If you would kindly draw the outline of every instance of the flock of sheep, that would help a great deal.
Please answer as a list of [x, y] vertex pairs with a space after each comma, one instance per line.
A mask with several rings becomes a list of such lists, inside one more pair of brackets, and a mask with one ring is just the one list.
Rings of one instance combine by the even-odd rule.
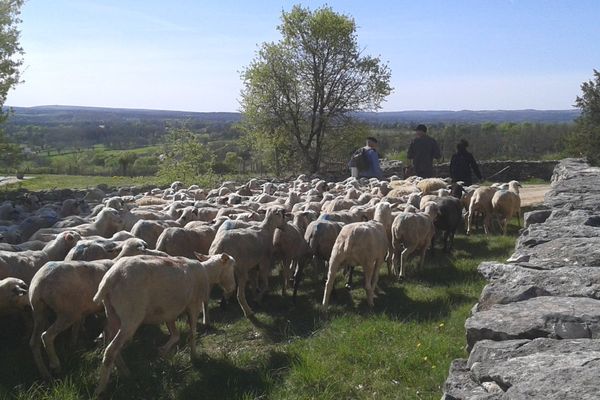
[[[84, 199], [68, 199], [59, 204], [41, 204], [36, 195], [26, 195], [20, 204], [6, 202], [0, 205], [0, 314], [19, 313], [34, 319], [30, 345], [36, 365], [44, 379], [61, 370], [54, 344], [57, 335], [71, 328], [74, 343], [84, 317], [93, 314], [106, 314], [104, 336], [106, 344], [96, 396], [105, 390], [112, 370], [115, 366], [125, 375], [128, 371], [119, 353], [141, 324], [166, 324], [171, 336], [159, 352], [166, 355], [181, 337], [174, 321], [184, 313], [189, 319], [191, 352], [194, 357], [196, 325], [201, 312], [204, 324], [208, 323], [208, 303], [212, 286], [219, 285], [226, 301], [234, 292], [245, 316], [250, 317], [253, 312], [246, 299], [246, 288], [251, 289], [258, 302], [266, 292], [273, 269], [279, 265], [283, 295], [292, 281], [294, 300], [306, 266], [312, 264], [317, 274], [327, 274], [322, 303], [327, 308], [338, 269], [346, 268], [351, 283], [354, 266], [362, 266], [368, 305], [372, 306], [377, 292], [380, 266], [386, 262], [390, 276], [404, 277], [408, 255], [418, 254], [422, 266], [428, 249], [432, 247], [437, 233], [442, 236], [444, 250], [452, 250], [454, 233], [465, 218], [467, 234], [480, 219], [487, 234], [491, 230], [493, 221], [497, 219], [504, 234], [508, 220], [520, 213], [519, 182], [488, 187], [467, 187], [438, 178], [423, 179], [412, 177], [402, 180], [394, 176], [388, 181], [349, 178], [342, 182], [332, 183], [302, 175], [294, 181], [276, 184], [253, 179], [241, 186], [229, 181], [210, 191], [176, 182], [166, 190], [157, 189], [134, 196], [122, 189], [108, 195], [98, 189], [90, 189]], [[42, 346], [47, 356], [49, 369], [44, 361]]]

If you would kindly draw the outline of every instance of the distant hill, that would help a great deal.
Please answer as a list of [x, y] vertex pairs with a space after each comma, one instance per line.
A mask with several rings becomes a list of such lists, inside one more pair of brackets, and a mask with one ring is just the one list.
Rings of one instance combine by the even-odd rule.
[[[42, 124], [68, 122], [130, 120], [191, 120], [210, 123], [231, 123], [238, 122], [241, 118], [241, 114], [234, 112], [194, 112], [159, 110], [133, 109], [52, 105], [50, 106], [22, 107], [12, 107], [14, 113], [8, 122], [18, 125], [25, 124]], [[524, 122], [539, 123], [571, 123], [579, 114], [579, 110], [472, 110], [450, 111], [407, 111], [367, 113], [357, 113], [356, 117], [366, 122], [375, 124], [412, 123], [480, 123], [491, 122], [495, 123], [510, 122], [520, 123]]]
[[487, 122], [496, 123], [510, 122], [519, 123], [529, 122], [532, 123], [569, 123], [574, 121], [578, 117], [580, 112], [576, 109], [570, 110], [472, 110], [450, 111], [422, 111], [418, 110], [412, 111], [387, 112], [369, 113], [358, 113], [358, 117], [369, 122], [390, 123], [485, 123]]
[[51, 106], [21, 107], [11, 107], [13, 111], [9, 121], [16, 124], [25, 123], [52, 123], [61, 122], [92, 121], [97, 122], [101, 121], [128, 120], [194, 120], [213, 123], [228, 123], [240, 121], [240, 114], [233, 112], [205, 112], [207, 113], [194, 112], [159, 110], [133, 109], [75, 106], [49, 105]]

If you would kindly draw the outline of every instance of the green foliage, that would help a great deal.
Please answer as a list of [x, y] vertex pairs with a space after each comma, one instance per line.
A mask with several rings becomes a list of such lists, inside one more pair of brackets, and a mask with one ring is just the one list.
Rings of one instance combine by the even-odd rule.
[[600, 165], [600, 71], [594, 69], [594, 79], [582, 83], [581, 88], [582, 94], [576, 98], [575, 106], [581, 110], [581, 114], [576, 123], [576, 128], [567, 140], [568, 150], [570, 154], [577, 156], [585, 156], [593, 164]]
[[20, 68], [23, 62], [22, 56], [24, 52], [19, 43], [19, 39], [20, 33], [17, 26], [21, 21], [19, 17], [21, 8], [23, 4], [23, 0], [2, 0], [0, 3], [0, 108], [4, 105], [9, 90], [20, 82]]
[[[23, 0], [2, 0], [0, 3], [0, 123], [4, 122], [7, 116], [4, 111], [3, 108], [8, 93], [10, 89], [20, 82], [20, 68], [23, 62], [22, 56], [23, 50], [19, 43], [19, 39], [20, 33], [17, 27], [21, 21], [19, 17]], [[4, 131], [0, 131], [0, 165], [4, 167], [15, 167], [22, 158], [21, 150], [19, 146], [11, 143], [5, 135]]]
[[162, 158], [157, 175], [161, 178], [168, 181], [174, 181], [178, 180], [187, 183], [202, 181], [210, 183], [213, 179], [213, 168], [214, 157], [206, 146], [202, 144], [196, 135], [189, 130], [184, 128], [172, 128], [166, 137], [163, 150]]
[[109, 176], [67, 175], [45, 174], [43, 175], [37, 175], [29, 176], [24, 180], [17, 183], [0, 186], [0, 192], [13, 190], [21, 188], [33, 191], [56, 189], [79, 189], [95, 187], [100, 184], [105, 184], [112, 187], [143, 185], [151, 184], [156, 185], [164, 185], [172, 183], [155, 176], [141, 176], [135, 177]]
[[342, 138], [330, 140], [334, 136], [344, 136], [354, 125], [349, 116], [352, 112], [376, 110], [392, 89], [390, 85], [391, 70], [379, 58], [363, 55], [358, 45], [355, 22], [351, 17], [337, 13], [327, 6], [312, 11], [297, 5], [289, 12], [282, 12], [282, 23], [277, 27], [283, 38], [277, 43], [263, 43], [256, 57], [242, 73], [244, 84], [241, 101], [244, 118], [241, 126], [255, 149], [261, 151], [261, 157], [266, 157], [277, 174], [281, 174], [283, 167], [301, 161], [303, 167], [315, 172], [319, 170], [327, 155], [328, 142], [345, 142]]

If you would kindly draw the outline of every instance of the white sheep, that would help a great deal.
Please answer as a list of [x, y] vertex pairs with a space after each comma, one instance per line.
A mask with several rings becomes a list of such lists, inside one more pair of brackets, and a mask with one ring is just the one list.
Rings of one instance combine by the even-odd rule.
[[[55, 349], [54, 342], [57, 335], [73, 326], [72, 345], [76, 341], [79, 325], [87, 315], [99, 313], [102, 309], [101, 305], [93, 303], [93, 298], [104, 275], [115, 262], [124, 257], [145, 254], [160, 256], [167, 256], [161, 252], [150, 250], [145, 242], [136, 238], [126, 240], [123, 245], [121, 251], [114, 260], [82, 261], [52, 261], [45, 264], [37, 271], [31, 282], [29, 293], [29, 299], [33, 312], [33, 328], [30, 344], [36, 365], [44, 378], [50, 378], [50, 374], [42, 360], [41, 351], [42, 340], [47, 353], [51, 370], [57, 373], [60, 369], [60, 362]], [[47, 321], [51, 312], [57, 317], [47, 329]]]
[[210, 255], [225, 253], [229, 254], [236, 259], [236, 277], [238, 284], [237, 298], [246, 318], [253, 314], [246, 300], [245, 293], [250, 271], [257, 266], [259, 267], [259, 275], [263, 283], [258, 296], [259, 300], [268, 288], [268, 275], [271, 267], [273, 246], [273, 237], [275, 229], [282, 226], [285, 222], [284, 218], [285, 210], [280, 207], [274, 207], [267, 210], [266, 219], [257, 226], [235, 229], [222, 229], [225, 224], [220, 228], [209, 250]]
[[493, 212], [492, 199], [497, 189], [492, 187], [481, 186], [474, 191], [470, 201], [469, 207], [467, 229], [467, 236], [471, 233], [475, 215], [479, 213], [483, 215], [484, 231], [486, 235], [490, 233], [491, 229], [491, 220]]
[[447, 189], [449, 184], [446, 180], [438, 178], [427, 178], [423, 179], [416, 183], [417, 188], [421, 191], [423, 195], [431, 194], [441, 189]]
[[122, 348], [133, 336], [141, 324], [160, 324], [165, 322], [170, 333], [168, 341], [161, 347], [160, 352], [166, 355], [179, 340], [180, 334], [175, 322], [181, 314], [186, 313], [190, 327], [190, 347], [192, 359], [196, 357], [195, 339], [196, 335], [196, 322], [201, 311], [206, 312], [209, 295], [209, 280], [205, 264], [234, 264], [235, 260], [226, 254], [218, 254], [203, 262], [182, 257], [165, 257], [139, 256], [123, 258], [116, 263], [103, 278], [94, 299], [97, 304], [103, 302], [107, 317], [106, 339], [110, 342], [104, 352], [98, 385], [93, 396], [98, 397], [105, 389], [115, 363], [124, 367], [120, 354]]
[[342, 228], [334, 244], [329, 263], [329, 269], [322, 303], [324, 307], [328, 306], [336, 275], [339, 268], [347, 265], [354, 266], [359, 265], [363, 268], [365, 288], [368, 305], [372, 307], [374, 303], [374, 290], [377, 285], [379, 273], [379, 266], [384, 262], [388, 249], [388, 243], [387, 236], [383, 222], [392, 214], [388, 203], [379, 203], [373, 221], [352, 223]]
[[[420, 269], [424, 264], [425, 254], [427, 250], [431, 245], [435, 232], [434, 222], [438, 212], [436, 203], [429, 202], [425, 205], [424, 212], [404, 212], [397, 215], [392, 225], [392, 243], [393, 251], [392, 262], [394, 271], [400, 279], [404, 277], [404, 269], [407, 257], [417, 250], [420, 250]], [[398, 263], [400, 266], [398, 270]]]
[[23, 310], [29, 305], [27, 296], [28, 288], [24, 281], [20, 279], [11, 277], [0, 280], [0, 316], [2, 316]]
[[76, 231], [67, 231], [61, 233], [52, 241], [47, 244], [42, 250], [36, 251], [10, 252], [0, 252], [0, 280], [9, 277], [13, 277], [21, 279], [28, 285], [34, 275], [41, 266], [49, 261], [63, 260], [72, 247], [82, 238]]
[[506, 235], [508, 222], [516, 213], [518, 221], [518, 226], [521, 227], [520, 218], [521, 209], [520, 208], [521, 201], [519, 193], [519, 187], [522, 187], [519, 182], [514, 180], [508, 183], [508, 190], [499, 189], [493, 196], [491, 201], [494, 214], [496, 214], [499, 218], [503, 235]]

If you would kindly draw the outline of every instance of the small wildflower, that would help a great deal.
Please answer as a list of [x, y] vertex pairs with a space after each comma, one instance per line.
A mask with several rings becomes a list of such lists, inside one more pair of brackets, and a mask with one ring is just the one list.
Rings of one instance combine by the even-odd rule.
[[428, 357], [426, 356], [422, 358], [424, 359], [422, 360], [427, 361], [428, 359]]
[[432, 365], [431, 368], [434, 369], [436, 368], [436, 365]]
[[421, 345], [421, 344], [419, 341], [416, 346], [418, 349]]

